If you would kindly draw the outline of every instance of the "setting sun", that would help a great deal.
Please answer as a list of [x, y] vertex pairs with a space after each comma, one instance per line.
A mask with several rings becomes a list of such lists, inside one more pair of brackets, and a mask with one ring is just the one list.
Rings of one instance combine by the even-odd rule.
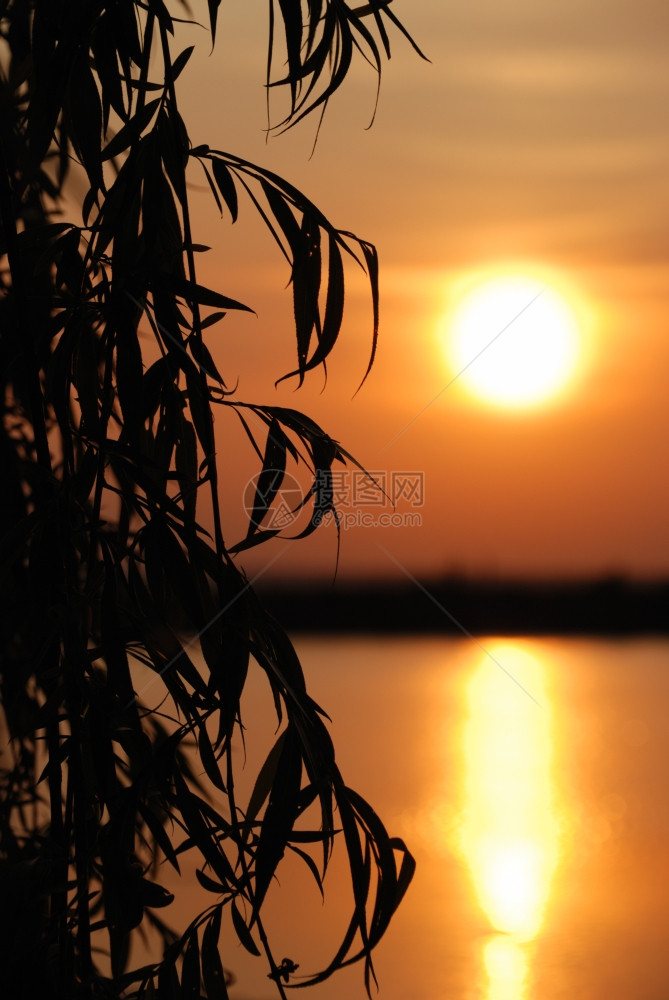
[[574, 314], [563, 297], [547, 284], [534, 279], [519, 277], [502, 277], [482, 282], [462, 298], [449, 324], [447, 351], [454, 374], [474, 395], [492, 404], [508, 407], [524, 407], [538, 404], [550, 398], [566, 385], [575, 370], [579, 354], [579, 334]]

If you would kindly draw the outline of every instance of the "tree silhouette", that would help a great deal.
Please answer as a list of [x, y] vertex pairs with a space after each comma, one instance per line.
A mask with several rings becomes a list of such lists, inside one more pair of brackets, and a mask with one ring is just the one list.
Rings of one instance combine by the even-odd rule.
[[[344, 966], [362, 959], [368, 993], [374, 974], [371, 956], [411, 879], [414, 862], [401, 840], [390, 837], [370, 805], [344, 783], [322, 712], [308, 694], [299, 660], [288, 638], [256, 598], [236, 556], [276, 534], [268, 517], [289, 467], [303, 464], [312, 482], [303, 502], [309, 534], [333, 507], [331, 469], [351, 457], [314, 422], [294, 409], [243, 402], [220, 375], [206, 341], [227, 312], [250, 307], [198, 281], [199, 246], [191, 227], [188, 178], [204, 175], [220, 213], [235, 221], [240, 194], [255, 207], [290, 263], [298, 356], [291, 376], [299, 382], [328, 359], [342, 325], [345, 256], [367, 269], [374, 308], [370, 367], [377, 337], [377, 258], [372, 245], [336, 228], [300, 191], [273, 173], [217, 148], [192, 145], [179, 110], [177, 82], [194, 48], [177, 49], [178, 23], [194, 17], [186, 1], [134, 0], [1, 0], [0, 115], [0, 302], [2, 578], [0, 881], [0, 975], [8, 998], [226, 998], [228, 979], [219, 952], [232, 931], [250, 952], [263, 956], [281, 997], [297, 968], [291, 959], [276, 960], [263, 919], [263, 904], [285, 852], [301, 857], [321, 890], [332, 851], [341, 840], [352, 885], [349, 925], [326, 967], [298, 984], [318, 983]], [[409, 37], [384, 0], [353, 8], [341, 0], [271, 0], [267, 84], [287, 90], [290, 109], [279, 130], [323, 109], [344, 80], [356, 52], [381, 71], [391, 25]], [[247, 534], [233, 545], [225, 541], [213, 423], [214, 410], [240, 420], [258, 455], [260, 469]], [[239, 801], [233, 739], [243, 739], [240, 700], [249, 671], [261, 671], [270, 687], [278, 726], [274, 746], [259, 769], [248, 801]], [[196, 857], [197, 877], [211, 900], [187, 928], [174, 929], [157, 913], [173, 900], [160, 875], [186, 854]], [[160, 960], [135, 969], [130, 942], [149, 931], [160, 940]], [[67, 182], [75, 173], [88, 187], [76, 221], [65, 221]], [[214, 43], [219, 0], [209, 0], [200, 12]]]

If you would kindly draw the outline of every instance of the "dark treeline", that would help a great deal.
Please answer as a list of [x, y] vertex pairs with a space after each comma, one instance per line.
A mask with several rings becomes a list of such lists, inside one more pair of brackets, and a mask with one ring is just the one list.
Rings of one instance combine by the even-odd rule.
[[462, 634], [463, 629], [473, 633], [524, 634], [595, 634], [620, 635], [669, 633], [669, 580], [640, 582], [614, 577], [581, 581], [481, 580], [450, 577], [426, 582], [423, 590], [410, 582], [365, 581], [357, 584], [338, 582], [334, 584], [294, 583], [267, 586], [263, 594], [267, 605], [289, 630], [296, 632], [361, 632]]

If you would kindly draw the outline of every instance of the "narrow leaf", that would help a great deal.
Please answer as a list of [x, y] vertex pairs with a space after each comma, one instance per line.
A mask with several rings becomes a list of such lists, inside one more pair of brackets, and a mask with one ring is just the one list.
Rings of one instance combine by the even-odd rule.
[[221, 962], [218, 945], [220, 933], [221, 911], [219, 907], [207, 924], [203, 933], [201, 953], [202, 976], [208, 1000], [229, 1000], [226, 983], [225, 973]]
[[257, 776], [245, 815], [245, 825], [249, 834], [252, 826], [272, 788], [286, 736], [285, 730], [279, 737], [271, 749]]
[[176, 81], [186, 65], [194, 50], [194, 46], [189, 46], [179, 54], [172, 64], [170, 73], [172, 81]]
[[191, 934], [190, 939], [184, 957], [182, 969], [181, 996], [182, 1000], [199, 1000], [200, 996], [200, 973], [199, 946], [197, 930], [194, 930]]
[[236, 188], [230, 171], [224, 162], [217, 158], [211, 158], [212, 169], [218, 189], [229, 210], [233, 224], [236, 220], [238, 215], [238, 200]]
[[226, 887], [208, 876], [205, 872], [199, 869], [196, 869], [196, 877], [199, 883], [208, 891], [221, 895], [226, 892]]
[[178, 295], [189, 301], [194, 301], [202, 305], [216, 307], [228, 310], [240, 310], [254, 312], [251, 308], [222, 294], [187, 279], [182, 279], [174, 282], [173, 290], [174, 294]]
[[101, 157], [103, 161], [118, 155], [131, 146], [140, 136], [151, 120], [161, 102], [161, 98], [156, 98], [146, 105], [126, 123], [102, 151]]
[[233, 925], [239, 939], [244, 948], [256, 957], [260, 957], [260, 952], [255, 942], [247, 925], [238, 909], [234, 900], [231, 902], [231, 913]]
[[218, 8], [220, 6], [221, 0], [208, 0], [208, 6], [212, 39], [212, 46], [215, 42]]

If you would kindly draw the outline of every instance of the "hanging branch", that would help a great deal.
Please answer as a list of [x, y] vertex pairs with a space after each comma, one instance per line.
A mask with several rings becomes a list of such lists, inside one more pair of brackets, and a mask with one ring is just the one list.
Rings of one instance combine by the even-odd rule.
[[[369, 373], [378, 337], [378, 263], [373, 245], [334, 226], [309, 199], [281, 177], [213, 146], [193, 148], [178, 106], [178, 82], [194, 48], [177, 49], [178, 19], [162, 0], [0, 0], [0, 366], [3, 406], [0, 447], [3, 469], [0, 598], [3, 602], [0, 729], [0, 956], [3, 978], [16, 998], [226, 998], [231, 975], [224, 967], [231, 934], [253, 955], [263, 955], [277, 992], [322, 981], [346, 965], [362, 961], [368, 993], [374, 980], [372, 954], [413, 876], [412, 856], [340, 774], [324, 713], [309, 696], [301, 664], [287, 636], [260, 603], [238, 563], [237, 555], [276, 536], [266, 519], [290, 466], [306, 466], [311, 482], [301, 505], [308, 522], [297, 538], [316, 530], [325, 513], [335, 517], [332, 465], [355, 460], [309, 417], [293, 409], [243, 402], [225, 383], [207, 341], [229, 311], [251, 311], [226, 290], [199, 283], [188, 174], [203, 170], [218, 208], [236, 221], [243, 196], [259, 213], [290, 267], [296, 339], [296, 367], [280, 377], [302, 381], [325, 363], [336, 344], [344, 317], [345, 261], [357, 262], [368, 274], [373, 308]], [[357, 51], [379, 72], [390, 51], [387, 24], [409, 37], [384, 0], [353, 8], [339, 0], [303, 3], [271, 2], [268, 68], [284, 47], [288, 71], [270, 86], [287, 88], [291, 108], [280, 129], [325, 106], [342, 84]], [[352, 905], [347, 928], [324, 969], [295, 980], [298, 962], [274, 957], [263, 906], [287, 850], [301, 858], [322, 893], [331, 856], [339, 845], [349, 863]], [[246, 537], [229, 543], [218, 482], [228, 470], [217, 456], [213, 407], [242, 421], [261, 467]], [[277, 733], [247, 802], [239, 796], [233, 740], [244, 738], [240, 701], [250, 671], [262, 672], [275, 708]], [[210, 901], [185, 930], [175, 929], [158, 914], [174, 901], [162, 879], [162, 861], [178, 872], [184, 853], [196, 858], [197, 878]], [[88, 181], [80, 218], [65, 221], [71, 170]], [[136, 968], [136, 940], [148, 934], [158, 943], [158, 960]], [[208, 0], [209, 32], [214, 43], [220, 0]]]

